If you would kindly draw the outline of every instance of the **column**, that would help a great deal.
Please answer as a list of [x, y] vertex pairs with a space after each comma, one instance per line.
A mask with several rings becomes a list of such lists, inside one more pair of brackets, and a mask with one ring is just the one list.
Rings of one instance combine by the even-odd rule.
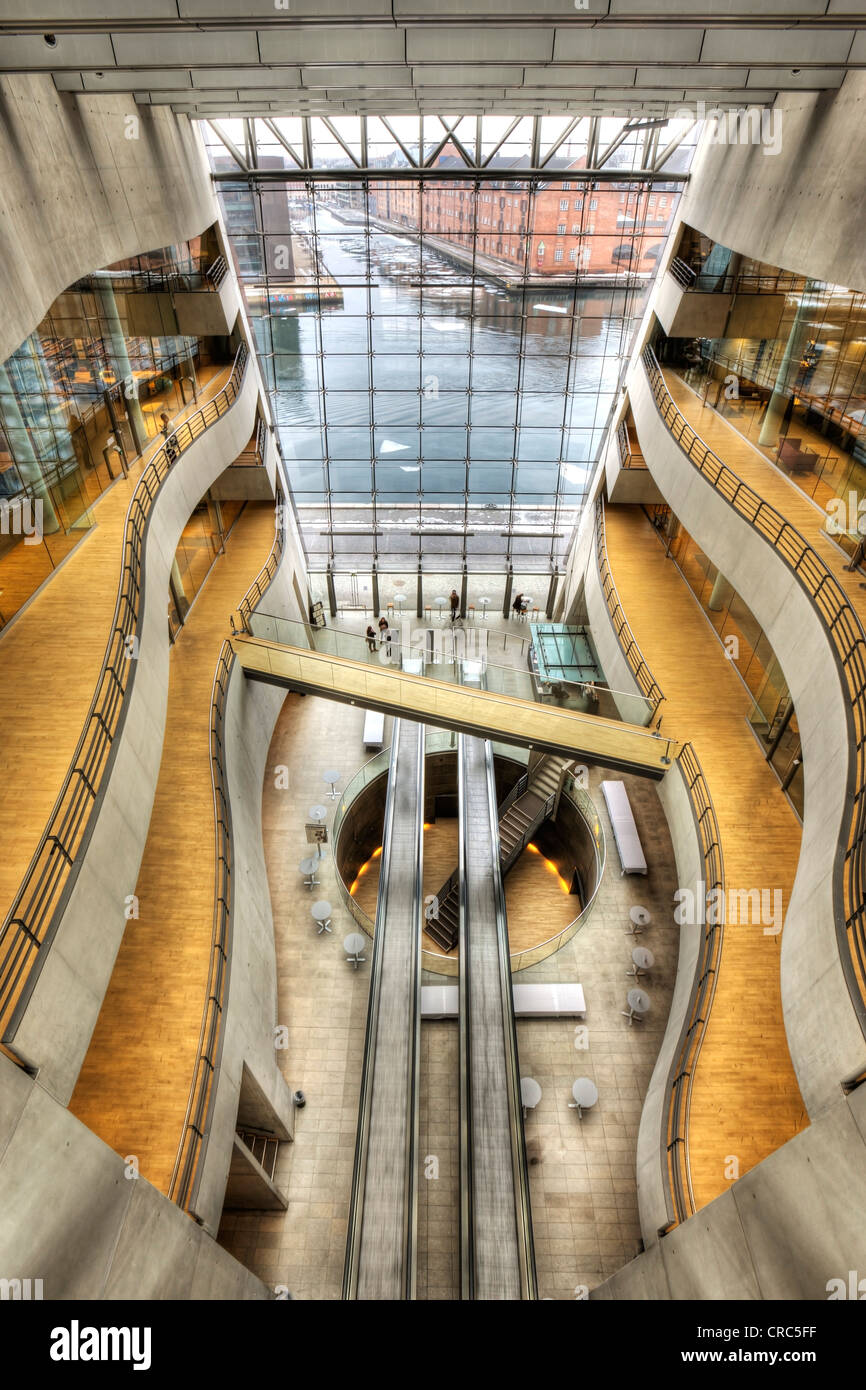
[[5, 366], [0, 365], [0, 411], [12, 456], [25, 487], [31, 495], [42, 502], [44, 532], [51, 533], [60, 529], [53, 503], [34, 451], [29, 433], [21, 413], [15, 389]]
[[782, 422], [791, 400], [791, 391], [785, 389], [792, 365], [798, 362], [810, 335], [809, 315], [814, 311], [805, 305], [813, 290], [813, 281], [807, 281], [790, 332], [781, 363], [778, 370], [775, 386], [765, 414], [758, 440], [758, 444], [776, 448], [781, 430]]
[[107, 328], [116, 369], [122, 380], [127, 412], [138, 453], [143, 453], [147, 439], [147, 431], [137, 392], [137, 385], [133, 375], [113, 287], [109, 282], [98, 281], [96, 292], [102, 314]]

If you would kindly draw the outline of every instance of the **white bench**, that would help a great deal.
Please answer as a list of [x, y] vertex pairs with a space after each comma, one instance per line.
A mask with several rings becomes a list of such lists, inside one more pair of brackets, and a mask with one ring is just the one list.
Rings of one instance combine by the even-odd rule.
[[[584, 992], [579, 983], [551, 983], [547, 984], [513, 984], [513, 992], [515, 1015], [519, 1018], [534, 1018], [574, 1016], [584, 1018], [586, 1011]], [[458, 1018], [458, 986], [421, 986], [421, 1009], [422, 1019]]]
[[363, 732], [363, 741], [365, 749], [374, 749], [379, 750], [383, 748], [384, 740], [384, 724], [385, 718], [384, 714], [369, 709], [366, 713]]
[[602, 781], [601, 786], [621, 862], [621, 874], [632, 873], [647, 874], [647, 864], [643, 853], [625, 785], [622, 781]]
[[585, 1018], [586, 1004], [582, 986], [578, 983], [514, 984], [513, 991], [515, 1017], [519, 1018], [575, 1016]]

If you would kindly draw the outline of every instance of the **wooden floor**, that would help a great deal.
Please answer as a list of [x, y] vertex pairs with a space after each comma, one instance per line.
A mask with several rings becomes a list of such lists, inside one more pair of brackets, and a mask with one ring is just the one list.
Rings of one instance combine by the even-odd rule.
[[[787, 908], [797, 866], [801, 834], [797, 820], [745, 721], [750, 699], [698, 605], [640, 508], [609, 506], [605, 512], [609, 563], [620, 599], [637, 642], [666, 697], [664, 721], [694, 745], [710, 787], [721, 831], [727, 889], [780, 888]], [[779, 967], [781, 935], [765, 935], [760, 924], [727, 925], [715, 998], [692, 1086], [688, 1149], [695, 1199], [700, 1209], [808, 1123], [788, 1052], [781, 1005]], [[731, 1155], [738, 1161], [736, 1173], [730, 1166]]]
[[[528, 949], [545, 941], [569, 925], [580, 912], [579, 899], [563, 891], [557, 878], [547, 866], [543, 856], [526, 850], [504, 878], [510, 949], [512, 953]], [[458, 819], [441, 817], [424, 832], [424, 895], [433, 895], [439, 890], [458, 865]], [[372, 861], [359, 883], [355, 899], [372, 920], [375, 916], [381, 857]], [[443, 952], [425, 931], [422, 937], [423, 948], [434, 955]], [[457, 959], [457, 948], [449, 954], [449, 959]]]
[[142, 1175], [162, 1191], [167, 1190], [184, 1121], [200, 1029], [210, 955], [214, 893], [214, 829], [209, 747], [210, 696], [215, 668], [228, 617], [267, 558], [273, 542], [273, 508], [270, 503], [248, 504], [228, 539], [225, 556], [218, 559], [172, 652], [165, 741], [150, 828], [137, 887], [141, 917], [129, 922], [70, 1109], [121, 1155], [137, 1154]]
[[[667, 387], [678, 408], [696, 432], [731, 469], [788, 520], [814, 549], [845, 591], [852, 606], [862, 622], [866, 621], [866, 588], [861, 587], [864, 577], [858, 572], [847, 572], [844, 568], [849, 558], [822, 530], [826, 520], [826, 513], [817, 501], [813, 501], [756, 447], [710, 407], [702, 405], [700, 397], [673, 371], [666, 369], [664, 375]], [[827, 451], [827, 442], [806, 429], [800, 430], [799, 421], [792, 434], [801, 433], [809, 444]], [[679, 737], [688, 736], [677, 729]]]
[[[50, 815], [70, 763], [88, 711], [107, 642], [117, 595], [125, 517], [134, 486], [159, 444], [154, 441], [146, 455], [131, 468], [128, 481], [119, 480], [94, 508], [95, 527], [31, 604], [3, 634], [0, 643], [0, 725], [4, 734], [0, 751], [0, 845], [0, 922], [6, 916]], [[209, 379], [198, 404], [220, 391], [232, 369], [223, 368]]]

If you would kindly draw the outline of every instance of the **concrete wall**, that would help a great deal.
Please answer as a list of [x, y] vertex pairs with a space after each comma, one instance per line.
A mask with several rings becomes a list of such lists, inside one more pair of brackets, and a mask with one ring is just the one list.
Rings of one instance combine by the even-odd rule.
[[633, 1300], [826, 1300], [831, 1279], [849, 1283], [849, 1270], [861, 1279], [866, 1269], [866, 1085], [847, 1097], [838, 1096], [817, 1121], [734, 1183], [730, 1189], [590, 1293], [592, 1299]]
[[94, 1027], [124, 930], [136, 928], [124, 918], [125, 898], [134, 893], [149, 823], [160, 763], [168, 691], [169, 649], [166, 610], [169, 573], [183, 527], [207, 488], [248, 442], [257, 407], [258, 375], [249, 362], [240, 394], [230, 410], [184, 452], [165, 480], [152, 509], [147, 532], [139, 652], [126, 698], [126, 714], [117, 739], [117, 753], [89, 847], [82, 861], [70, 899], [15, 1040], [16, 1053], [40, 1069], [40, 1084], [64, 1104], [69, 1100]]
[[[778, 657], [795, 703], [804, 753], [805, 813], [798, 871], [787, 909], [781, 951], [781, 987], [787, 1037], [798, 1082], [811, 1118], [838, 1097], [840, 1083], [866, 1066], [866, 1044], [856, 1018], [841, 965], [835, 925], [834, 874], [849, 772], [849, 737], [846, 694], [825, 630], [804, 590], [772, 548], [715, 492], [675, 443], [655, 407], [643, 366], [637, 361], [630, 370], [627, 385], [642, 451], [667, 502], [692, 536], [751, 608]], [[770, 884], [728, 884], [729, 888], [773, 888]]]
[[269, 1299], [274, 1293], [225, 1251], [190, 1218], [142, 1178], [128, 1178], [123, 1160], [31, 1078], [0, 1054], [0, 1278], [42, 1279], [45, 1300], [138, 1299]]
[[[231, 1164], [236, 1123], [246, 1067], [252, 1073], [272, 1113], [267, 1129], [289, 1139], [293, 1129], [293, 1108], [290, 1090], [279, 1068], [274, 1031], [279, 1019], [273, 920], [263, 846], [261, 816], [262, 790], [273, 729], [285, 699], [285, 691], [246, 680], [238, 663], [230, 676], [224, 733], [228, 796], [232, 818], [233, 858], [232, 950], [228, 998], [224, 1018], [224, 1037], [213, 1118], [194, 1213], [212, 1233], [217, 1231]], [[263, 600], [269, 612], [288, 617], [300, 617], [291, 580], [297, 556], [291, 543], [286, 546], [279, 569]]]
[[790, 271], [856, 289], [866, 289], [866, 241], [862, 235], [866, 195], [866, 148], [862, 136], [866, 115], [866, 71], [848, 71], [840, 90], [821, 93], [785, 93], [776, 100], [776, 118], [781, 117], [782, 146], [778, 155], [765, 154], [762, 145], [712, 145], [705, 136], [697, 152], [680, 212], [682, 220], [727, 247]]
[[603, 453], [606, 497], [613, 504], [657, 504], [663, 501], [651, 473], [644, 467], [624, 468], [621, 464], [616, 427], [609, 427], [607, 435], [607, 445]]
[[[217, 207], [200, 138], [188, 119], [161, 107], [137, 107], [131, 96], [57, 93], [50, 75], [11, 75], [0, 79], [0, 180], [4, 210], [0, 223], [0, 362], [6, 359], [36, 327], [55, 298], [80, 276], [129, 256], [184, 240], [200, 233], [217, 220]], [[138, 138], [126, 138], [130, 115], [137, 120]]]

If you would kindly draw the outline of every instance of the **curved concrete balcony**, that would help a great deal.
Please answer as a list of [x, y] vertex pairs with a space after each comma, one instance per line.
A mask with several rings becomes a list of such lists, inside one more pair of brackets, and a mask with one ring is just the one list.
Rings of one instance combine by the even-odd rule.
[[[863, 895], [861, 877], [864, 795], [864, 679], [866, 643], [858, 617], [845, 592], [841, 556], [815, 536], [811, 545], [787, 518], [800, 515], [796, 490], [764, 460], [740, 454], [738, 475], [695, 432], [704, 420], [713, 431], [713, 446], [724, 455], [728, 429], [690, 400], [687, 388], [681, 388], [683, 410], [695, 412], [694, 431], [673, 401], [650, 353], [628, 374], [628, 392], [642, 451], [662, 494], [684, 526], [753, 611], [780, 662], [796, 708], [803, 749], [805, 801], [801, 851], [786, 914], [781, 954], [781, 991], [787, 1039], [799, 1086], [812, 1119], [839, 1096], [839, 1087], [853, 1082], [866, 1069], [866, 1049], [862, 962]], [[730, 430], [730, 449], [739, 438]]]
[[166, 613], [169, 574], [183, 527], [205, 491], [248, 443], [257, 409], [258, 382], [245, 346], [240, 349], [230, 381], [222, 392], [177, 429], [174, 447], [161, 449], [144, 470], [129, 506], [122, 549], [117, 547], [122, 571], [115, 614], [91, 706], [53, 812], [0, 935], [0, 1016], [3, 1044], [27, 1068], [39, 1068], [40, 1084], [65, 1103], [69, 1099], [92, 1033], [127, 921], [147, 832], [160, 763], [168, 688], [169, 646]]

